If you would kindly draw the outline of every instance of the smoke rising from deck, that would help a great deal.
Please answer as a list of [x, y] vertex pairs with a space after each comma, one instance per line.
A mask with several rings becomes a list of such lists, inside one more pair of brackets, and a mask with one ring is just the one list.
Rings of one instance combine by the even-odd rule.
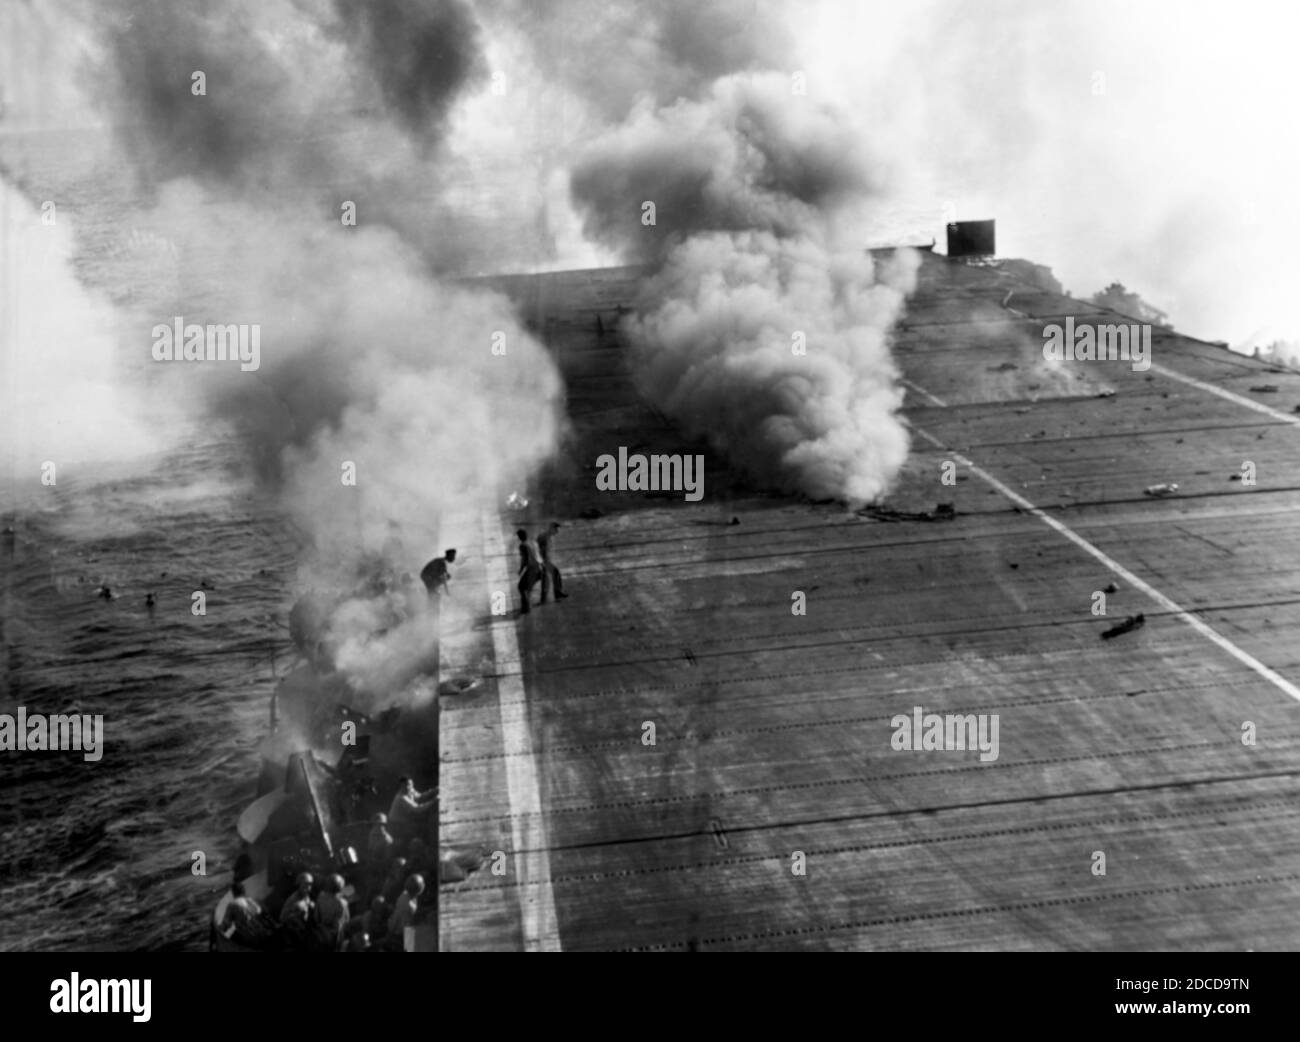
[[[887, 181], [888, 164], [872, 154], [844, 110], [800, 93], [787, 72], [728, 74], [710, 82], [696, 97], [661, 106], [648, 94], [618, 123], [587, 145], [575, 163], [570, 182], [588, 234], [632, 260], [650, 261], [657, 272], [644, 288], [624, 329], [633, 346], [634, 375], [653, 402], [763, 485], [859, 505], [884, 494], [906, 458], [909, 437], [896, 413], [903, 400], [887, 336], [915, 282], [916, 258], [900, 252], [879, 273], [865, 249], [871, 203]], [[664, 29], [659, 36], [684, 44], [690, 35]]]
[[[871, 258], [859, 249], [834, 250], [811, 236], [781, 237], [769, 232], [702, 232], [674, 247], [644, 290], [636, 314], [625, 323], [639, 380], [651, 399], [679, 420], [689, 436], [702, 436], [753, 477], [771, 487], [859, 504], [881, 495], [906, 459], [909, 439], [895, 416], [903, 397], [887, 344], [888, 329], [914, 283], [916, 254], [903, 251], [874, 271]], [[808, 354], [794, 355], [795, 337]]]
[[586, 129], [621, 122], [639, 101], [666, 106], [679, 99], [696, 97], [717, 79], [733, 73], [778, 68], [789, 56], [789, 36], [781, 4], [748, 0], [658, 0], [653, 4], [583, 0], [538, 5], [530, 0], [488, 0], [482, 5], [494, 35], [524, 45], [510, 54], [510, 67], [526, 63], [540, 87], [561, 85], [582, 101], [588, 112], [568, 112], [568, 121], [579, 120]]
[[[444, 548], [441, 519], [449, 508], [491, 494], [484, 481], [519, 482], [550, 453], [557, 438], [559, 378], [546, 352], [520, 327], [506, 299], [443, 278], [465, 260], [454, 218], [435, 231], [427, 215], [452, 212], [440, 193], [453, 158], [445, 141], [452, 109], [484, 73], [479, 27], [461, 0], [293, 3], [277, 0], [163, 3], [125, 3], [103, 21], [108, 109], [153, 201], [145, 219], [176, 247], [183, 276], [175, 299], [158, 300], [138, 332], [144, 346], [153, 322], [256, 323], [261, 327], [261, 366], [255, 373], [213, 363], [160, 363], [163, 379], [196, 394], [215, 418], [235, 426], [240, 456], [274, 490], [311, 545], [302, 567], [302, 584], [335, 594], [352, 589], [323, 636], [333, 644], [336, 662], [363, 688], [358, 706], [378, 705], [423, 664], [437, 633], [417, 609], [393, 611], [404, 595], [373, 585], [380, 573], [399, 584]], [[356, 203], [356, 226], [343, 223], [341, 201]], [[193, 71], [206, 73], [205, 95], [192, 92]]]
[[[731, 75], [713, 82], [698, 100], [678, 101], [664, 108], [641, 101], [625, 120], [596, 138], [583, 150], [572, 174], [572, 190], [581, 203], [587, 234], [632, 259], [659, 261], [674, 244], [697, 232], [765, 230], [781, 238], [824, 233], [832, 215], [842, 221], [853, 221], [852, 208], [876, 192], [883, 168], [834, 106], [792, 94], [790, 78], [778, 72], [758, 75]], [[644, 223], [643, 202], [655, 203], [655, 224]]]
[[1214, 0], [1188, 0], [1173, 19], [1165, 7], [1110, 0], [1012, 1], [987, 9], [958, 0], [824, 0], [724, 3], [643, 5], [572, 1], [555, 5], [508, 4], [502, 30], [536, 38], [534, 66], [549, 95], [561, 84], [583, 101], [551, 108], [576, 154], [602, 129], [625, 120], [638, 103], [657, 109], [701, 98], [719, 77], [767, 70], [805, 74], [809, 99], [836, 99], [852, 113], [853, 138], [867, 141], [896, 168], [879, 218], [864, 229], [871, 245], [942, 240], [946, 221], [996, 217], [1000, 253], [1049, 265], [1074, 295], [1085, 299], [1116, 279], [1168, 313], [1177, 329], [1248, 351], [1280, 340], [1287, 358], [1300, 338], [1294, 243], [1300, 235], [1300, 198], [1292, 187], [1300, 153], [1300, 123], [1290, 118], [1291, 38], [1286, 11], [1268, 0], [1245, 0], [1228, 12]]

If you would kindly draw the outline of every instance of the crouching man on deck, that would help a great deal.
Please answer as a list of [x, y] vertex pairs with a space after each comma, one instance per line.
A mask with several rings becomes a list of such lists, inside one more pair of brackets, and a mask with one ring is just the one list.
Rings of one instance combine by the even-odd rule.
[[429, 562], [420, 573], [420, 577], [430, 597], [447, 591], [449, 586], [450, 571], [447, 565], [455, 563], [457, 551], [453, 548], [445, 550], [444, 556], [436, 558]]

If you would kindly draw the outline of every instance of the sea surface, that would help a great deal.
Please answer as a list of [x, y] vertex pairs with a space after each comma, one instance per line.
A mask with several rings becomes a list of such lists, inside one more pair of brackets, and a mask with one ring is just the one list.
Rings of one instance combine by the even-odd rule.
[[[290, 662], [284, 617], [298, 548], [273, 509], [232, 475], [224, 452], [215, 445], [177, 451], [148, 476], [56, 487], [45, 510], [7, 511], [1, 555], [5, 664], [0, 712], [103, 714], [103, 756], [90, 763], [77, 751], [0, 753], [0, 901], [4, 907], [0, 946], [5, 950], [195, 949], [207, 946], [206, 915], [219, 895], [238, 845], [233, 824], [253, 796], [275, 671]], [[205, 591], [206, 616], [192, 615], [192, 592]]]
[[[126, 461], [61, 459], [54, 487], [42, 487], [27, 475], [0, 474], [0, 622], [5, 658], [0, 673], [0, 712], [103, 714], [103, 758], [88, 763], [80, 752], [0, 752], [0, 950], [203, 950], [208, 942], [207, 922], [239, 848], [234, 822], [255, 791], [270, 694], [292, 659], [286, 621], [302, 542], [269, 493], [255, 485], [234, 433], [208, 415], [168, 409], [155, 416], [120, 414], [101, 423], [106, 444], [128, 429], [150, 431], [149, 449]], [[76, 281], [123, 312], [174, 291], [175, 259], [137, 220], [146, 204], [128, 172], [105, 165], [96, 135], [78, 131], [0, 136], [0, 177], [29, 200], [57, 199], [60, 216], [76, 229], [76, 252], [69, 258]], [[9, 352], [47, 351], [50, 373], [65, 367], [72, 386], [78, 354], [72, 345], [12, 343]], [[0, 387], [0, 407], [23, 425], [43, 402], [18, 401], [14, 386]], [[32, 263], [8, 226], [2, 264]], [[122, 370], [126, 384], [148, 379], [142, 368]], [[196, 590], [206, 596], [206, 615], [192, 613]], [[10, 291], [19, 280], [11, 269], [3, 283]], [[33, 306], [6, 298], [0, 307]]]

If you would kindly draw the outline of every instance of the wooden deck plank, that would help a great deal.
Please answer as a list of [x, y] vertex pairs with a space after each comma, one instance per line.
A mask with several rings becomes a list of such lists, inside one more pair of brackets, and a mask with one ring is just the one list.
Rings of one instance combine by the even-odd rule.
[[[520, 660], [493, 667], [522, 676], [537, 765], [561, 945], [568, 949], [1228, 949], [1296, 947], [1300, 938], [1300, 703], [1127, 582], [1109, 594], [1106, 617], [1091, 614], [1092, 594], [1116, 580], [1110, 569], [974, 475], [945, 487], [938, 466], [950, 451], [963, 455], [1266, 667], [1300, 681], [1300, 588], [1300, 428], [1169, 377], [1116, 363], [1039, 382], [1042, 322], [1067, 314], [1114, 318], [1080, 302], [1027, 288], [1011, 301], [1030, 321], [1004, 311], [1007, 274], [927, 257], [894, 350], [906, 378], [948, 405], [909, 392], [907, 416], [943, 446], [919, 438], [887, 505], [914, 513], [952, 502], [955, 520], [893, 522], [756, 492], [715, 453], [691, 443], [636, 395], [616, 334], [614, 307], [630, 302], [639, 272], [625, 269], [498, 280], [536, 322], [568, 380], [569, 450], [536, 487], [526, 524], [564, 523], [558, 551], [572, 598], [518, 621]], [[444, 833], [502, 825], [492, 781], [502, 770], [485, 709], [467, 704], [445, 713], [444, 728], [464, 728], [460, 744], [447, 746], [449, 777], [462, 780], [444, 803]], [[640, 443], [660, 452], [706, 452], [706, 493], [703, 502], [596, 492], [591, 468], [597, 455]], [[1155, 363], [1287, 412], [1300, 397], [1300, 379], [1207, 344], [1161, 333], [1155, 338]], [[977, 753], [893, 750], [891, 720], [921, 704], [927, 711], [998, 714], [999, 759], [982, 764]], [[462, 885], [464, 909], [507, 903], [518, 882], [477, 877]], [[1140, 611], [1147, 625], [1110, 641], [1100, 632]], [[1229, 480], [1244, 459], [1256, 463], [1256, 485]], [[1149, 498], [1145, 487], [1177, 481], [1177, 497]], [[793, 851], [808, 855], [807, 876], [790, 873]], [[790, 614], [793, 591], [807, 594], [807, 615]], [[1107, 853], [1106, 875], [1091, 871], [1096, 850]], [[1246, 721], [1256, 728], [1256, 745], [1241, 742]], [[645, 723], [656, 725], [655, 745], [642, 744]]]

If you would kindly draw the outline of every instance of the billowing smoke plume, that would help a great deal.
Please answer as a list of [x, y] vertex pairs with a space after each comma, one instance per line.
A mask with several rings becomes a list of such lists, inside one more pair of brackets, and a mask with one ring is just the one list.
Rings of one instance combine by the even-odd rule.
[[151, 183], [183, 176], [237, 186], [282, 184], [307, 172], [315, 159], [312, 130], [321, 130], [323, 116], [292, 70], [316, 58], [311, 37], [284, 31], [270, 32], [254, 1], [240, 0], [215, 5], [196, 0], [146, 0], [116, 4], [101, 13], [109, 66], [103, 73], [114, 87], [98, 100], [107, 107], [135, 167]]
[[[715, 80], [732, 73], [777, 68], [788, 56], [789, 38], [779, 17], [778, 5], [767, 0], [657, 0], [652, 5], [601, 0], [564, 0], [560, 3], [539, 4], [529, 0], [490, 0], [484, 5], [496, 35], [516, 36], [527, 43], [527, 52], [512, 56], [511, 65], [528, 62], [544, 88], [562, 84], [590, 108], [592, 116], [603, 124], [622, 120], [639, 100], [659, 105], [697, 96]], [[584, 113], [568, 111], [566, 121], [581, 120]]]
[[517, 323], [505, 299], [437, 276], [463, 257], [458, 245], [437, 232], [465, 231], [453, 221], [435, 230], [427, 215], [452, 211], [440, 195], [452, 158], [444, 138], [453, 107], [484, 73], [478, 26], [461, 0], [352, 2], [237, 0], [219, 3], [127, 3], [106, 24], [107, 103], [154, 203], [140, 221], [177, 250], [180, 291], [141, 310], [134, 339], [146, 353], [157, 323], [258, 325], [261, 363], [251, 372], [227, 362], [161, 362], [154, 375], [197, 393], [213, 416], [237, 430], [242, 457], [276, 492], [312, 545], [303, 567], [303, 586], [330, 595], [352, 591], [332, 612], [325, 633], [334, 660], [359, 688], [351, 702], [366, 709], [392, 697], [423, 663], [437, 634], [408, 578], [443, 547], [444, 518], [450, 509], [491, 503], [495, 483], [517, 482], [550, 454], [558, 432], [559, 379], [547, 354]]
[[[809, 235], [784, 239], [767, 231], [693, 235], [670, 253], [664, 266], [646, 288], [641, 309], [626, 326], [642, 383], [654, 401], [682, 422], [690, 436], [704, 435], [731, 460], [770, 486], [859, 503], [876, 498], [906, 459], [909, 439], [893, 414], [903, 403], [886, 340], [889, 327], [913, 281], [917, 256], [905, 251], [875, 274], [871, 260], [861, 249], [832, 252]], [[793, 354], [797, 342], [807, 353]]]
[[[41, 212], [15, 188], [0, 179], [0, 243], [4, 244], [0, 267], [0, 301], [6, 302], [0, 324], [0, 463], [0, 497], [13, 506], [20, 485], [37, 483], [46, 460], [56, 464], [55, 481], [95, 467], [148, 456], [157, 447], [138, 394], [117, 381], [115, 323], [111, 302], [79, 281], [75, 265], [76, 243], [72, 218], [65, 214], [50, 225], [41, 221]], [[154, 413], [153, 423], [166, 423], [169, 417]], [[114, 418], [106, 433], [105, 416]]]
[[[716, 230], [765, 230], [782, 238], [823, 231], [832, 213], [840, 217], [875, 189], [875, 168], [861, 141], [853, 136], [835, 109], [791, 94], [790, 79], [782, 74], [770, 73], [760, 76], [730, 76], [714, 82], [699, 101], [680, 101], [663, 109], [642, 101], [625, 122], [604, 134], [585, 149], [572, 175], [573, 192], [583, 205], [586, 233], [634, 258], [658, 259], [666, 247], [693, 233]], [[644, 202], [654, 203], [654, 224], [646, 223]]]
[[[879, 280], [866, 249], [866, 215], [883, 170], [842, 113], [797, 91], [789, 73], [725, 75], [696, 97], [660, 107], [648, 96], [636, 104], [626, 120], [592, 142], [580, 155], [570, 181], [588, 233], [632, 259], [650, 260], [660, 268], [641, 295], [625, 330], [634, 347], [634, 372], [651, 399], [693, 435], [703, 435], [734, 463], [768, 486], [859, 504], [883, 494], [907, 455], [908, 435], [895, 414], [902, 402], [886, 337], [913, 285], [916, 258], [896, 257]], [[680, 33], [663, 32], [664, 39], [685, 39]]]
[[[360, 555], [379, 550], [397, 528], [418, 545], [429, 545], [444, 507], [479, 491], [487, 473], [515, 483], [551, 450], [557, 430], [559, 377], [544, 350], [520, 328], [507, 301], [497, 295], [430, 277], [418, 251], [388, 227], [343, 228], [258, 209], [243, 200], [213, 200], [191, 181], [165, 185], [151, 217], [174, 236], [181, 256], [188, 258], [192, 292], [176, 302], [187, 322], [257, 323], [260, 327], [261, 365], [255, 372], [177, 362], [159, 364], [165, 373], [198, 389], [213, 411], [241, 431], [244, 458], [261, 477], [283, 491], [299, 525], [313, 534], [324, 561], [355, 564]], [[340, 482], [343, 462], [356, 464], [356, 487]], [[491, 352], [496, 333], [506, 355]]]
[[448, 143], [457, 109], [489, 86], [483, 34], [465, 0], [221, 0], [122, 0], [93, 12], [104, 48], [96, 81], [109, 84], [95, 99], [112, 120], [141, 184], [148, 189], [182, 176], [198, 181], [214, 194], [299, 213], [307, 220], [337, 220], [344, 202], [356, 206], [358, 226], [387, 224], [418, 248], [425, 265], [448, 275], [517, 269], [537, 262], [547, 236], [532, 224], [534, 213], [524, 170], [503, 181], [493, 168], [460, 154]]
[[479, 46], [479, 27], [465, 0], [334, 0], [343, 21], [345, 35], [352, 40], [376, 79], [384, 100], [396, 117], [411, 131], [437, 140], [444, 132], [451, 106], [465, 84], [486, 70]]
[[323, 0], [226, 0], [218, 5], [197, 0], [123, 0], [101, 16], [110, 53], [108, 73], [117, 85], [107, 99], [141, 169], [157, 180], [184, 174], [211, 181], [254, 181], [260, 186], [289, 186], [310, 178], [313, 163], [343, 158], [339, 130], [354, 130], [357, 115], [387, 114], [406, 131], [433, 145], [444, 139], [451, 108], [466, 89], [485, 75], [477, 24], [464, 0], [337, 0], [331, 5]]

